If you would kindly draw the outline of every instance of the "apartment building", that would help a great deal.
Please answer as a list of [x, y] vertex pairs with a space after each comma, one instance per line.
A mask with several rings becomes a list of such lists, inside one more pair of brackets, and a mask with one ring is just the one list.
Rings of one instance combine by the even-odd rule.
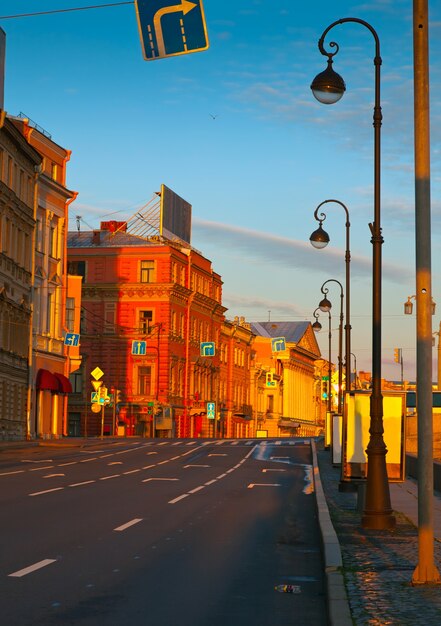
[[0, 439], [23, 439], [29, 436], [31, 417], [30, 413], [29, 378], [31, 358], [32, 287], [34, 278], [33, 263], [33, 250], [35, 239], [35, 212], [37, 192], [37, 177], [43, 158], [27, 141], [15, 124], [2, 114], [0, 126], [0, 325]]

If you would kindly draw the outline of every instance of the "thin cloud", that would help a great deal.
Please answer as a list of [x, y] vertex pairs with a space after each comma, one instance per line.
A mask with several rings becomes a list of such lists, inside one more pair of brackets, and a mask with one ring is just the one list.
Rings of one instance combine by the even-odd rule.
[[257, 310], [268, 311], [274, 319], [274, 315], [279, 315], [294, 317], [304, 317], [303, 312], [298, 307], [291, 303], [283, 301], [276, 301], [273, 299], [268, 299], [251, 296], [244, 296], [227, 292], [223, 292], [223, 303], [229, 310], [238, 311], [245, 311], [249, 309], [253, 310], [252, 314], [256, 317], [253, 311]]
[[[333, 248], [317, 251], [308, 243], [276, 235], [210, 221], [193, 218], [193, 235], [205, 244], [210, 243], [215, 245], [219, 248], [233, 249], [251, 258], [260, 259], [265, 262], [286, 267], [323, 272], [324, 263], [330, 271], [339, 271], [341, 267], [343, 251]], [[405, 284], [411, 279], [412, 274], [410, 269], [390, 263], [383, 263], [383, 277], [392, 281]], [[362, 256], [352, 255], [351, 262], [351, 271], [353, 278], [363, 278], [372, 276], [372, 260]]]

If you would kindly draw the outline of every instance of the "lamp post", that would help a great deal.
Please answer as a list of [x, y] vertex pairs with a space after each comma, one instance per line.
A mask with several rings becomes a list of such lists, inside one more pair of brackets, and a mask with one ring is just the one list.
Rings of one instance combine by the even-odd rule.
[[370, 402], [370, 436], [367, 448], [368, 467], [365, 505], [361, 524], [366, 528], [381, 529], [391, 529], [396, 525], [392, 511], [386, 465], [386, 448], [383, 436], [383, 400], [381, 389], [381, 290], [382, 271], [381, 250], [383, 240], [380, 221], [381, 214], [380, 203], [380, 148], [382, 113], [380, 103], [380, 70], [381, 66], [380, 43], [377, 33], [370, 24], [360, 19], [351, 17], [335, 21], [324, 30], [318, 44], [321, 54], [328, 58], [328, 68], [316, 77], [311, 84], [312, 93], [321, 103], [330, 104], [337, 102], [343, 95], [346, 88], [344, 79], [332, 69], [333, 57], [340, 51], [337, 42], [330, 42], [330, 46], [336, 52], [327, 52], [324, 47], [324, 40], [328, 32], [336, 26], [346, 23], [357, 23], [368, 29], [374, 38], [375, 48], [374, 66], [375, 70], [375, 98], [373, 118], [374, 134], [374, 222], [369, 224], [373, 246], [372, 349], [372, 388]]
[[335, 279], [329, 279], [324, 282], [321, 288], [321, 292], [325, 295], [319, 304], [319, 309], [324, 312], [331, 312], [332, 304], [327, 297], [329, 290], [326, 285], [331, 282], [337, 283], [340, 287], [340, 313], [339, 334], [338, 378], [338, 413], [342, 415], [342, 342], [343, 320], [343, 302], [344, 296], [343, 287], [339, 281]]
[[[332, 342], [331, 319], [331, 314], [329, 309], [328, 312], [329, 325], [328, 332], [328, 397], [327, 395], [328, 413], [330, 414], [332, 410], [331, 404], [332, 400], [331, 386], [332, 372], [332, 367], [331, 352]], [[313, 313], [316, 320], [312, 325], [314, 332], [318, 333], [322, 328], [322, 326], [318, 320], [319, 315], [318, 312], [320, 309], [318, 306]]]
[[[415, 300], [417, 303], [417, 295], [407, 296], [407, 300], [404, 304], [404, 315], [412, 315], [413, 311], [413, 304], [412, 300]], [[437, 374], [437, 384], [438, 390], [440, 390], [441, 378], [441, 351], [440, 340], [438, 343], [438, 351]], [[430, 372], [423, 371], [424, 376], [427, 377], [430, 383], [430, 392], [429, 396], [430, 400], [430, 409], [432, 409], [432, 399], [430, 396], [431, 392], [432, 378], [432, 372], [430, 368]], [[436, 304], [432, 297], [430, 306], [431, 316], [435, 315], [436, 309]], [[433, 347], [434, 335], [440, 334], [436, 332], [432, 334], [432, 345]], [[441, 322], [440, 324], [440, 332], [441, 330]], [[429, 411], [432, 413], [432, 410]]]
[[432, 333], [432, 347], [435, 346], [435, 335], [439, 336], [438, 337], [437, 356], [437, 390], [441, 392], [441, 323], [440, 321], [439, 330]]
[[354, 360], [354, 389], [358, 388], [357, 387], [357, 363], [356, 356], [355, 354], [351, 352], [350, 355], [353, 356]]
[[351, 385], [350, 366], [351, 344], [350, 306], [350, 262], [351, 258], [350, 251], [350, 229], [349, 212], [347, 208], [341, 201], [333, 199], [328, 199], [319, 204], [315, 210], [314, 217], [319, 223], [319, 228], [312, 233], [310, 237], [310, 241], [313, 246], [318, 249], [324, 248], [330, 241], [328, 233], [322, 227], [322, 223], [327, 218], [324, 212], [319, 213], [319, 209], [325, 204], [330, 203], [335, 203], [339, 205], [344, 209], [346, 216], [345, 228], [346, 230], [345, 268], [345, 294], [346, 298], [345, 309], [345, 367], [346, 389], [350, 391]]
[[[417, 295], [413, 295], [408, 297], [407, 301], [404, 304], [404, 313], [407, 315], [411, 315], [413, 311], [413, 306], [412, 299], [417, 300]], [[436, 304], [433, 299], [432, 297], [431, 300], [431, 314], [435, 316], [436, 308]]]

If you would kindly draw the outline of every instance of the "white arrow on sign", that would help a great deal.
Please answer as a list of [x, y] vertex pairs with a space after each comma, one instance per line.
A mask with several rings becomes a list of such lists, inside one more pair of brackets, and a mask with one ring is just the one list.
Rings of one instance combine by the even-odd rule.
[[161, 22], [163, 16], [168, 13], [181, 12], [185, 15], [197, 6], [196, 4], [187, 0], [182, 0], [182, 3], [177, 5], [164, 7], [158, 10], [154, 16], [153, 20], [159, 55], [164, 57], [166, 53]]

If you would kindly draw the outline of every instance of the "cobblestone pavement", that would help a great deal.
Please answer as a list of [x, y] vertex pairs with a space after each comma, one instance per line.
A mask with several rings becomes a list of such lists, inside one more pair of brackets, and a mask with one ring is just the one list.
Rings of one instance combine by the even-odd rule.
[[[411, 579], [418, 560], [418, 537], [417, 528], [401, 512], [395, 512], [396, 520], [396, 528], [392, 531], [384, 531], [365, 529], [361, 527], [361, 516], [357, 509], [357, 494], [339, 492], [340, 468], [332, 466], [329, 451], [323, 449], [323, 444], [317, 444], [317, 453], [321, 479], [330, 514], [341, 548], [345, 583], [353, 621], [356, 626], [441, 626], [441, 586], [411, 586]], [[435, 562], [439, 569], [441, 565], [441, 543], [435, 540]]]

